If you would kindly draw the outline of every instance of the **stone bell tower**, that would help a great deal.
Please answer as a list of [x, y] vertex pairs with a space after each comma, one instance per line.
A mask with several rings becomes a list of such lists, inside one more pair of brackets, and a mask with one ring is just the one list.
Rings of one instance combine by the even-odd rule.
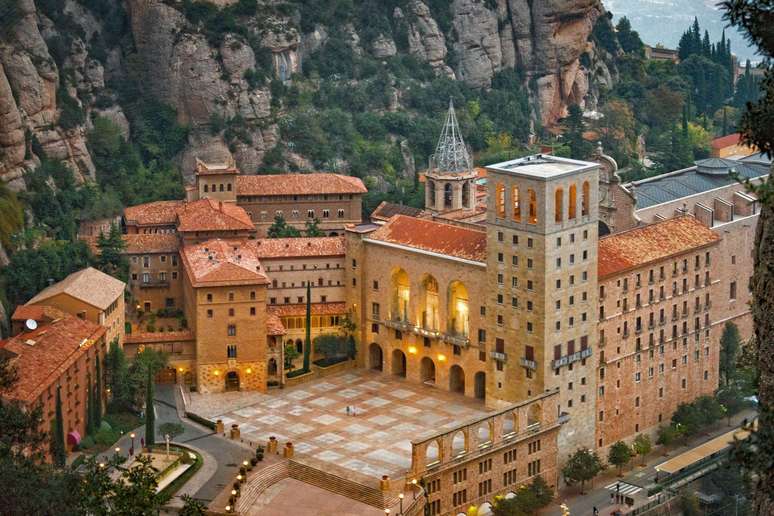
[[425, 174], [426, 179], [425, 192], [425, 209], [436, 214], [457, 210], [467, 210], [474, 209], [476, 188], [475, 181], [477, 176], [473, 166], [471, 158], [463, 139], [458, 124], [453, 104], [450, 98], [447, 117], [437, 145], [435, 153], [430, 159], [429, 167]]

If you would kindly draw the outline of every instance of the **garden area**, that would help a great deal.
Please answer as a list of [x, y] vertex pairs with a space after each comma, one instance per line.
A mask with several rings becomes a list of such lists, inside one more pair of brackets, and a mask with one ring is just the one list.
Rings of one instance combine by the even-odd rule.
[[154, 312], [144, 312], [138, 304], [133, 312], [130, 313], [126, 325], [127, 334], [138, 333], [156, 333], [184, 331], [188, 328], [188, 323], [182, 310], [177, 308], [170, 308], [160, 309]]

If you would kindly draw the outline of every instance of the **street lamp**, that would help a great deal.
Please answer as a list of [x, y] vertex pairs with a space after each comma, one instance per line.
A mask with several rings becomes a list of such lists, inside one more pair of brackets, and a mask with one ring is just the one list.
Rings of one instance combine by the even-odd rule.
[[120, 447], [115, 447], [114, 451], [115, 451], [116, 454], [119, 454], [120, 452]]
[[415, 500], [417, 495], [416, 492], [417, 484], [417, 480], [412, 478], [411, 483], [413, 487], [413, 497]]
[[391, 511], [389, 510], [391, 509], [388, 508], [384, 509], [384, 511], [385, 515], [389, 515]]
[[397, 496], [399, 497], [400, 509], [400, 515], [402, 516], [403, 514], [403, 505], [404, 493], [401, 493]]
[[134, 451], [134, 440], [136, 436], [135, 433], [132, 432], [130, 435], [131, 441], [131, 447], [129, 451], [130, 456], [132, 456]]

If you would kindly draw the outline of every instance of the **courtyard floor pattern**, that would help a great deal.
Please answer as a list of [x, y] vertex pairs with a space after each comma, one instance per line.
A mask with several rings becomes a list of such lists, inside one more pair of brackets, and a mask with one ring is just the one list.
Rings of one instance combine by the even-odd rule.
[[[192, 411], [215, 420], [221, 418], [227, 430], [232, 423], [238, 423], [243, 439], [265, 444], [270, 436], [276, 437], [280, 445], [292, 441], [297, 459], [310, 458], [319, 465], [329, 464], [372, 479], [387, 475], [396, 478], [403, 476], [411, 466], [411, 440], [454, 427], [470, 419], [485, 415], [487, 411], [482, 402], [430, 386], [368, 370], [355, 370], [318, 381], [263, 395], [252, 393], [192, 394]], [[347, 406], [354, 407], [355, 415], [348, 415]]]

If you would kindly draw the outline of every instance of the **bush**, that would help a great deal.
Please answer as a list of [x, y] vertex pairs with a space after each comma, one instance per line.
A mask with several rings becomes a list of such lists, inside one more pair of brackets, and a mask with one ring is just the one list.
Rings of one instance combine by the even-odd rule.
[[112, 429], [112, 425], [105, 419], [103, 419], [100, 424], [100, 431], [111, 431]]
[[94, 436], [94, 440], [97, 445], [104, 446], [110, 446], [116, 442], [120, 438], [121, 434], [118, 432], [108, 429], [101, 428]]
[[288, 378], [292, 378], [300, 376], [309, 373], [309, 371], [305, 369], [301, 368], [293, 371], [288, 372], [286, 376]]
[[91, 448], [95, 446], [95, 442], [94, 438], [90, 436], [85, 436], [81, 441], [78, 448], [82, 450]]
[[216, 430], [216, 423], [191, 412], [186, 412], [185, 414], [187, 418], [197, 423], [207, 427], [212, 430]]

